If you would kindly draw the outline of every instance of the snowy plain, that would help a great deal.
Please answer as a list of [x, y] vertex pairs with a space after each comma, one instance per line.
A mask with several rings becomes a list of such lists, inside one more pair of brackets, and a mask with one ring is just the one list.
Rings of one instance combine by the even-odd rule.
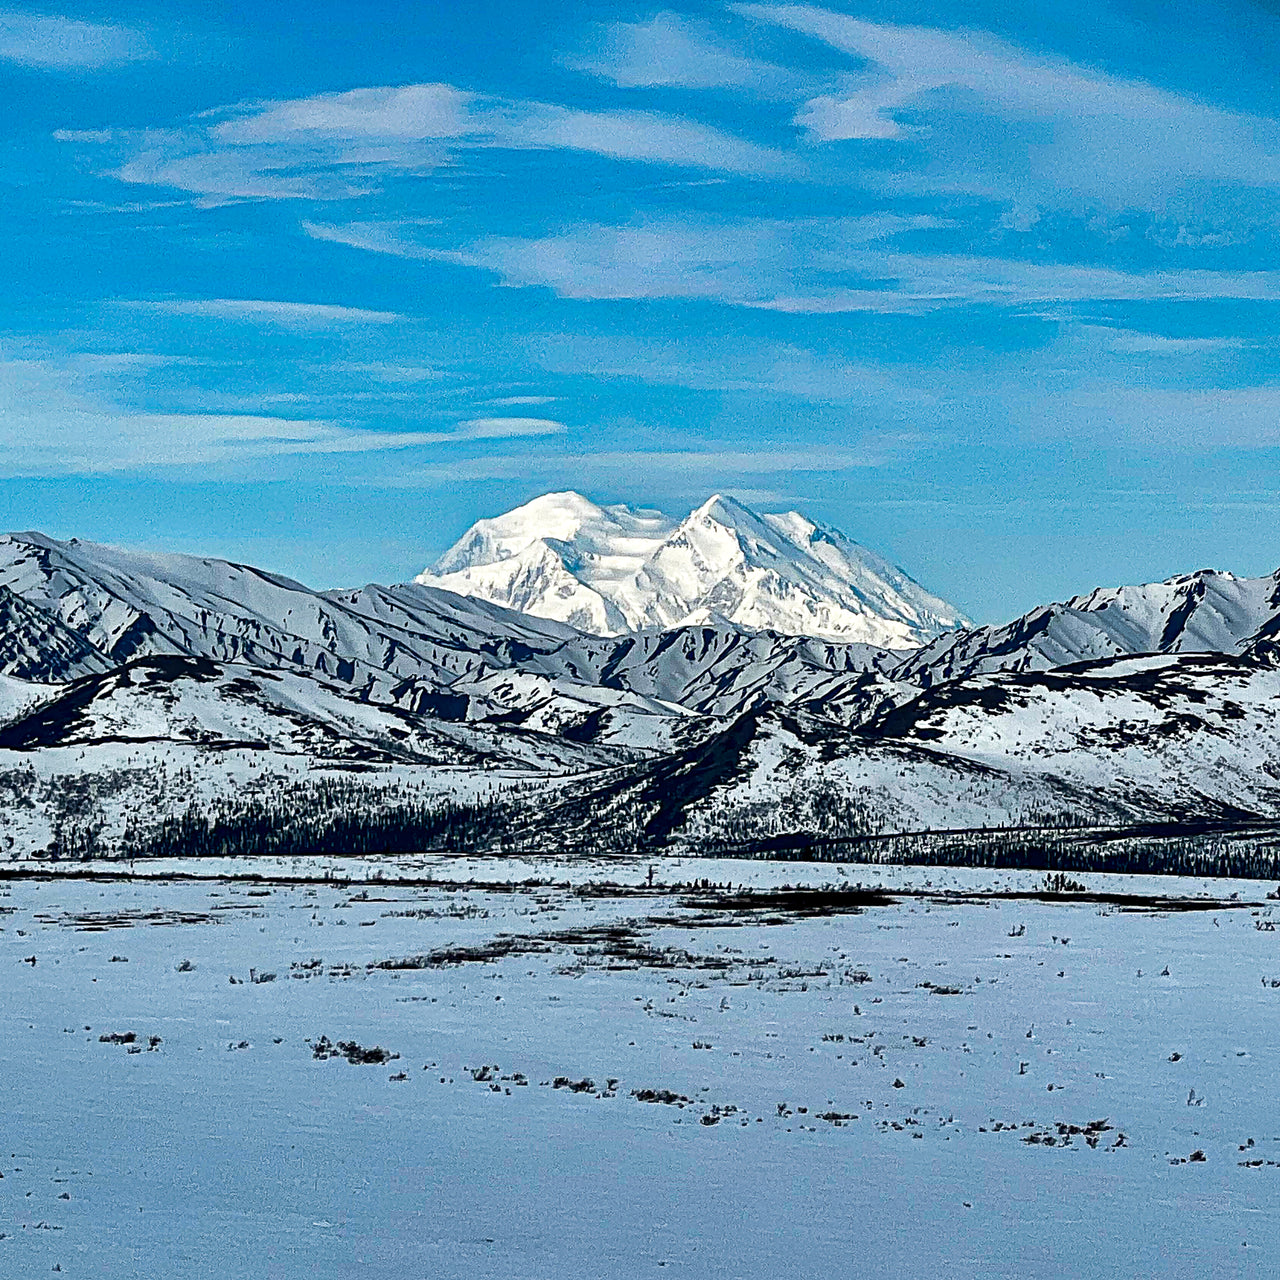
[[0, 1152], [0, 1274], [85, 1276], [454, 1278], [948, 1276], [998, 1277], [1271, 1275], [1280, 1218], [1280, 1099], [1272, 1087], [1280, 950], [1267, 883], [1084, 875], [1092, 898], [1039, 893], [1040, 873], [697, 860], [440, 858], [170, 863], [62, 867], [0, 882], [0, 1056], [6, 1096]]

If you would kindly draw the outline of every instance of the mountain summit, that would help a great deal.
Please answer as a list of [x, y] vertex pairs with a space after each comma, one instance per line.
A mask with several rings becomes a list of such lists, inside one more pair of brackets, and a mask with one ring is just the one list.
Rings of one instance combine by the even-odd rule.
[[498, 517], [479, 521], [417, 581], [602, 635], [723, 621], [746, 628], [859, 642], [890, 648], [914, 648], [966, 622], [965, 616], [877, 554], [796, 512], [759, 514], [732, 498], [716, 494], [681, 521], [651, 510], [618, 505], [603, 507], [574, 492], [547, 494]]

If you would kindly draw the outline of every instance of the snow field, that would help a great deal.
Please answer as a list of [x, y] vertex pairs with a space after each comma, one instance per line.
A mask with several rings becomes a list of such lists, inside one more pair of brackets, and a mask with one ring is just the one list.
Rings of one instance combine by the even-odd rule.
[[[868, 900], [857, 912], [779, 886], [906, 882], [921, 891], [1031, 886], [1023, 873], [664, 862], [635, 861], [562, 864], [434, 858], [367, 870], [419, 871], [451, 885], [43, 880], [9, 882], [0, 898], [0, 1067], [7, 1084], [0, 1206], [0, 1273], [105, 1276], [539, 1277], [918, 1275], [1267, 1275], [1276, 1234], [1280, 1104], [1271, 1085], [1270, 1030], [1280, 998], [1280, 944], [1267, 899], [1229, 898], [1245, 886], [1157, 880], [1157, 889], [1193, 899], [1216, 887], [1220, 900], [1186, 911], [1122, 910], [1112, 903], [925, 896]], [[315, 1053], [320, 1039], [400, 1055], [368, 1063]], [[734, 882], [735, 892], [678, 888], [702, 876]], [[1121, 888], [1119, 877], [1087, 876], [1091, 890]], [[760, 892], [743, 899], [735, 887], [753, 877]], [[544, 883], [513, 885], [524, 869]]]

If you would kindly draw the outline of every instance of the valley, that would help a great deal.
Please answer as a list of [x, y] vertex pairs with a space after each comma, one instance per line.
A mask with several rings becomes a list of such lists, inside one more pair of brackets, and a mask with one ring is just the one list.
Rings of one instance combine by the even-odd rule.
[[306, 1257], [311, 1275], [395, 1277], [409, 1266], [441, 1278], [643, 1275], [783, 1277], [857, 1264], [889, 1278], [972, 1264], [984, 1277], [1054, 1277], [1072, 1269], [1176, 1276], [1268, 1274], [1280, 1163], [1280, 1113], [1269, 1085], [1268, 1033], [1280, 982], [1273, 902], [1252, 882], [1094, 875], [1066, 887], [1033, 873], [815, 867], [721, 860], [439, 858], [362, 862], [348, 858], [53, 865], [0, 883], [0, 970], [7, 974], [0, 1043], [13, 1134], [0, 1163], [0, 1268], [9, 1274], [258, 1276]]

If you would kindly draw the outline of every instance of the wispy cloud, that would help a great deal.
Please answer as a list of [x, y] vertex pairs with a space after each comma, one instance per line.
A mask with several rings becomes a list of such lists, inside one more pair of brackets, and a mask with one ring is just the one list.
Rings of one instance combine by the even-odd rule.
[[740, 138], [715, 127], [679, 117], [650, 112], [620, 110], [591, 112], [537, 104], [520, 104], [511, 125], [495, 130], [493, 145], [527, 149], [556, 149], [588, 152], [616, 159], [741, 174], [782, 174], [794, 169], [785, 156], [777, 151]]
[[370, 252], [409, 259], [426, 260], [439, 257], [443, 251], [439, 246], [429, 245], [420, 240], [422, 223], [401, 221], [360, 221], [340, 224], [322, 223], [304, 219], [301, 224], [303, 231], [313, 239], [340, 244]]
[[644, 476], [647, 483], [685, 482], [699, 488], [719, 485], [725, 477], [765, 477], [779, 475], [836, 473], [881, 465], [886, 457], [886, 446], [858, 448], [763, 449], [717, 448], [713, 445], [703, 450], [673, 449], [607, 451], [578, 453], [489, 455], [414, 468], [376, 481], [391, 487], [425, 487], [451, 482], [497, 480], [531, 480], [552, 485], [608, 485], [623, 493], [634, 487], [635, 476]]
[[426, 260], [439, 255], [440, 249], [425, 244], [415, 238], [415, 233], [419, 234], [422, 224], [402, 221], [361, 221], [341, 224], [321, 223], [305, 219], [301, 223], [303, 231], [313, 239], [340, 244], [370, 252], [411, 259]]
[[1144, 357], [1191, 357], [1239, 351], [1249, 345], [1244, 339], [1229, 337], [1174, 337], [1132, 329], [1090, 325], [1079, 325], [1076, 330], [1084, 339], [1100, 342], [1104, 348], [1117, 354]]
[[709, 25], [665, 10], [646, 22], [617, 23], [599, 28], [588, 52], [564, 59], [572, 68], [609, 81], [622, 88], [670, 87], [695, 90], [731, 89], [749, 92], [755, 96], [786, 99], [815, 91], [815, 78], [744, 54], [716, 35]]
[[391, 325], [403, 319], [398, 313], [327, 304], [303, 303], [269, 300], [237, 299], [177, 299], [158, 301], [135, 300], [121, 304], [133, 309], [177, 316], [187, 316], [256, 324], [289, 329], [318, 329], [342, 326]]
[[1046, 416], [1043, 393], [1006, 396], [1011, 418], [1029, 439], [1043, 439], [1061, 435], [1063, 417], [1071, 422], [1071, 435], [1077, 440], [1111, 448], [1123, 446], [1181, 454], [1231, 450], [1272, 450], [1280, 448], [1280, 385], [1187, 388], [1142, 386], [1088, 381], [1055, 395], [1055, 414]]
[[[208, 129], [209, 140], [236, 145], [288, 145], [304, 141], [337, 145], [348, 163], [397, 164], [396, 143], [447, 143], [456, 148], [556, 149], [588, 152], [613, 158], [734, 172], [772, 172], [785, 165], [780, 154], [699, 122], [650, 111], [624, 110], [591, 111], [538, 102], [488, 97], [467, 93], [448, 85], [407, 85], [374, 88], [268, 104], [242, 112]], [[381, 155], [348, 148], [374, 142], [385, 149]]]
[[457, 434], [459, 438], [475, 440], [546, 436], [563, 433], [567, 429], [564, 423], [550, 419], [527, 417], [481, 417], [459, 423]]
[[242, 465], [251, 461], [283, 456], [367, 453], [403, 449], [427, 442], [411, 434], [353, 430], [329, 422], [243, 415], [193, 414], [133, 414], [88, 411], [68, 419], [41, 412], [6, 416], [0, 427], [0, 474], [11, 477], [120, 474], [219, 464]]
[[394, 87], [374, 87], [292, 100], [270, 102], [244, 108], [232, 118], [209, 127], [208, 136], [215, 141], [233, 145], [275, 144], [308, 139], [332, 139], [341, 141], [398, 139], [416, 141], [462, 137], [474, 131], [473, 106], [477, 96], [445, 84], [419, 84]]
[[309, 418], [274, 416], [260, 412], [144, 412], [128, 406], [125, 398], [97, 380], [101, 372], [129, 373], [129, 365], [81, 368], [81, 360], [0, 359], [0, 476], [47, 476], [128, 473], [208, 465], [244, 466], [255, 461], [292, 455], [372, 454], [491, 440], [554, 435], [566, 430], [563, 424], [540, 418], [474, 418], [446, 430], [376, 430], [323, 417]]
[[427, 172], [445, 162], [444, 152], [420, 146], [413, 155], [401, 147], [393, 157], [383, 152], [360, 165], [354, 147], [337, 154], [313, 147], [221, 147], [208, 145], [198, 130], [168, 130], [112, 139], [112, 149], [122, 153], [121, 162], [108, 175], [130, 184], [189, 192], [204, 206], [244, 200], [346, 200], [373, 193], [379, 185], [372, 171], [377, 168]]
[[1280, 301], [1280, 279], [1268, 271], [1159, 270], [1140, 272], [1066, 263], [1043, 263], [953, 255], [866, 254], [849, 257], [849, 270], [887, 282], [886, 289], [832, 289], [812, 294], [777, 294], [754, 305], [781, 311], [816, 314], [862, 311], [907, 312], [921, 313], [959, 305], [1021, 307], [1093, 302], [1203, 301], [1221, 299], [1259, 301]]
[[1202, 301], [1216, 299], [1280, 301], [1280, 278], [1268, 271], [1153, 270], [1142, 273], [1101, 266], [951, 254], [906, 252], [895, 243], [905, 235], [948, 225], [929, 216], [873, 215], [863, 218], [722, 221], [667, 218], [629, 227], [588, 224], [541, 238], [487, 237], [453, 251], [429, 247], [392, 226], [346, 228], [306, 224], [310, 235], [397, 256], [441, 260], [494, 273], [506, 288], [548, 288], [561, 297], [588, 300], [707, 300], [735, 306], [800, 314], [855, 312], [918, 314], [962, 306], [1027, 308], [1090, 302]]
[[368, 361], [346, 361], [329, 364], [327, 368], [335, 372], [369, 378], [381, 383], [396, 385], [413, 385], [441, 380], [445, 376], [442, 370], [427, 365]]
[[695, 352], [677, 340], [565, 333], [541, 335], [527, 344], [531, 355], [550, 373], [593, 377], [606, 380], [619, 379], [719, 393], [740, 393], [756, 397], [769, 395], [827, 404], [878, 401], [887, 397], [899, 405], [913, 401], [919, 396], [895, 374], [870, 364], [857, 364], [830, 352], [817, 352], [795, 344], [773, 343], [745, 344], [708, 337]]
[[426, 173], [445, 165], [459, 152], [487, 149], [577, 152], [624, 161], [739, 174], [783, 174], [795, 168], [783, 153], [695, 120], [644, 110], [584, 110], [550, 103], [477, 95], [443, 83], [370, 87], [297, 99], [245, 104], [206, 113], [181, 128], [139, 131], [61, 131], [55, 136], [68, 143], [108, 147], [119, 156], [114, 176], [128, 183], [175, 188], [209, 199], [345, 199], [372, 193], [388, 174]]
[[74, 352], [68, 354], [67, 361], [74, 367], [89, 373], [113, 374], [146, 372], [166, 368], [193, 368], [205, 365], [205, 361], [196, 356], [178, 355], [150, 352]]
[[797, 229], [772, 220], [722, 224], [672, 220], [637, 226], [584, 225], [560, 234], [534, 239], [487, 237], [458, 250], [433, 255], [462, 265], [492, 271], [505, 287], [543, 287], [562, 297], [580, 299], [706, 299], [742, 305], [766, 302], [788, 281], [787, 264], [798, 257], [793, 243]]
[[1033, 54], [986, 33], [875, 23], [810, 5], [739, 4], [731, 7], [739, 14], [818, 39], [859, 62], [842, 89], [812, 97], [795, 117], [817, 142], [896, 141], [911, 145], [903, 164], [879, 170], [879, 181], [889, 188], [1039, 199], [1054, 204], [1081, 197], [1111, 205], [1158, 207], [1174, 192], [1204, 182], [1280, 186], [1280, 122], [1226, 111], [1138, 80], [1119, 77], [1059, 58]]
[[146, 38], [142, 33], [121, 26], [94, 24], [58, 16], [33, 14], [10, 9], [0, 9], [0, 62], [9, 62], [36, 69], [74, 71], [104, 68], [155, 56]]

